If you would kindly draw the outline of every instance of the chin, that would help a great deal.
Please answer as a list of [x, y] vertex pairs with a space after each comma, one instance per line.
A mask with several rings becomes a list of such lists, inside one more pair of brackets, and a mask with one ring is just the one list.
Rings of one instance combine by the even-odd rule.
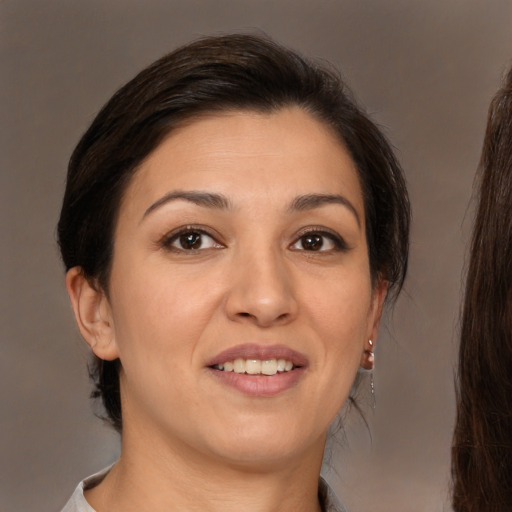
[[274, 471], [282, 466], [289, 467], [291, 461], [299, 457], [303, 450], [299, 447], [284, 449], [281, 447], [266, 447], [256, 446], [250, 449], [247, 445], [237, 448], [232, 446], [228, 453], [223, 454], [223, 459], [233, 468], [262, 472]]
[[[324, 445], [326, 436], [320, 435], [305, 436], [304, 431], [299, 432], [299, 425], [280, 425], [272, 424], [270, 425], [254, 425], [240, 429], [231, 429], [227, 433], [225, 428], [221, 440], [215, 444], [215, 450], [221, 456], [230, 460], [231, 464], [238, 467], [257, 468], [264, 470], [270, 468], [275, 468], [282, 464], [289, 464], [294, 458], [303, 458], [305, 454], [313, 448], [317, 451], [319, 444]], [[219, 450], [219, 446], [224, 446], [223, 450]]]

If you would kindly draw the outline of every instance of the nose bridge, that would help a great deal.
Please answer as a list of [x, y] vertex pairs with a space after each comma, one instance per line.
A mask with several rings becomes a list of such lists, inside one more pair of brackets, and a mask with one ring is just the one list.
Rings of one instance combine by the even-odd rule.
[[228, 315], [233, 319], [248, 319], [262, 326], [267, 326], [276, 323], [284, 323], [293, 318], [297, 311], [297, 303], [294, 293], [294, 287], [291, 273], [281, 249], [267, 241], [258, 242], [254, 240], [252, 244], [239, 248], [234, 259], [232, 273], [232, 281], [227, 302]]

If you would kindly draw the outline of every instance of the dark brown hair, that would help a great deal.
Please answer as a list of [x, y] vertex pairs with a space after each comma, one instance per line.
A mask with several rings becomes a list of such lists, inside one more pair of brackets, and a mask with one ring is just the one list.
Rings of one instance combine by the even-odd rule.
[[[407, 266], [410, 211], [404, 176], [390, 146], [383, 135], [356, 104], [341, 79], [335, 72], [314, 63], [264, 37], [237, 34], [201, 39], [178, 49], [155, 62], [118, 91], [102, 109], [78, 144], [70, 160], [65, 194], [58, 229], [58, 236], [62, 257], [67, 270], [78, 265], [88, 280], [108, 293], [108, 283], [113, 250], [113, 235], [122, 196], [138, 166], [177, 125], [203, 114], [233, 110], [248, 110], [271, 113], [288, 106], [299, 106], [330, 128], [347, 148], [357, 167], [364, 197], [370, 269], [373, 281], [381, 279], [389, 283], [388, 297], [394, 298], [402, 286]], [[96, 385], [96, 396], [101, 396], [109, 418], [116, 429], [122, 430], [119, 382], [120, 362], [95, 359], [91, 373]]]
[[471, 245], [462, 320], [458, 371], [456, 383], [457, 393], [457, 417], [452, 450], [453, 504], [455, 512], [504, 512], [512, 510], [512, 68], [502, 88], [491, 102], [480, 165], [478, 206]]

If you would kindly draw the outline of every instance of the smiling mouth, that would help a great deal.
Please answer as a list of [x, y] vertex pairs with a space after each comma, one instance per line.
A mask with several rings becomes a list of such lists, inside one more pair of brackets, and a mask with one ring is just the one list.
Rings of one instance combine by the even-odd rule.
[[221, 364], [217, 364], [210, 367], [221, 372], [230, 372], [255, 376], [261, 375], [270, 376], [289, 372], [299, 367], [294, 365], [291, 361], [284, 359], [268, 359], [264, 360], [254, 359], [247, 359], [237, 358], [232, 361], [227, 361]]

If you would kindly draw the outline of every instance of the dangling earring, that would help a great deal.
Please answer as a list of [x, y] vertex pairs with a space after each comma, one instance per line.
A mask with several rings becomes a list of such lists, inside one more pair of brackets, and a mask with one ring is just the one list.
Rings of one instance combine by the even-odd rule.
[[372, 407], [375, 411], [376, 405], [375, 388], [374, 383], [373, 370], [374, 366], [375, 358], [373, 350], [373, 343], [371, 339], [369, 339], [368, 342], [370, 346], [370, 349], [366, 350], [368, 363], [369, 368], [370, 372], [370, 387], [372, 399]]
[[375, 411], [376, 407], [376, 399], [374, 385], [374, 380], [373, 373], [371, 373], [370, 378], [370, 386], [372, 398], [372, 407]]

